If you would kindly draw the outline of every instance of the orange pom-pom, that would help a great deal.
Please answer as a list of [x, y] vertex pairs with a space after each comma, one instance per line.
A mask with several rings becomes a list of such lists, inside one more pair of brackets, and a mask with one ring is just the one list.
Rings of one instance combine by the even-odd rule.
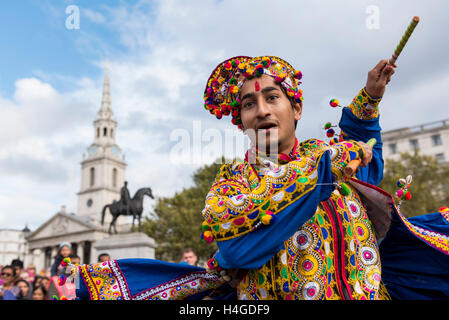
[[239, 87], [234, 85], [229, 88], [230, 93], [235, 94], [237, 94], [239, 91]]

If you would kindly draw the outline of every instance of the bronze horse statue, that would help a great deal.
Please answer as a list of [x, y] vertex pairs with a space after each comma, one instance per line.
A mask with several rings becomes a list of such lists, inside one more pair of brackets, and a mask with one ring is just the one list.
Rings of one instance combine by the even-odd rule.
[[128, 205], [125, 204], [122, 198], [118, 201], [114, 200], [113, 203], [104, 206], [102, 212], [102, 216], [101, 223], [103, 226], [106, 209], [108, 208], [113, 218], [110, 224], [108, 232], [112, 234], [111, 230], [113, 226], [116, 234], [117, 234], [116, 223], [117, 218], [121, 215], [133, 215], [132, 229], [134, 229], [134, 223], [137, 216], [138, 220], [138, 231], [141, 232], [141, 217], [143, 210], [143, 199], [144, 195], [146, 195], [153, 199], [154, 199], [151, 188], [141, 188], [135, 193], [134, 197], [130, 199]]

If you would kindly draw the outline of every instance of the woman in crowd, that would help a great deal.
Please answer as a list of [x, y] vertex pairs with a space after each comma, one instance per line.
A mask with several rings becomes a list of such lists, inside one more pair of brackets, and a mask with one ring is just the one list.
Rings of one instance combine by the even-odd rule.
[[0, 293], [0, 300], [16, 300], [20, 292], [20, 289], [14, 285], [14, 283], [16, 275], [14, 268], [12, 266], [8, 265], [3, 267], [1, 273], [1, 278], [3, 281], [3, 285], [2, 289]]
[[19, 279], [15, 284], [20, 290], [20, 292], [17, 298], [17, 300], [31, 300], [32, 298], [32, 288], [31, 284], [27, 281], [23, 279]]
[[32, 294], [32, 300], [47, 300], [47, 290], [46, 288], [42, 286], [37, 286], [39, 287], [34, 288]]

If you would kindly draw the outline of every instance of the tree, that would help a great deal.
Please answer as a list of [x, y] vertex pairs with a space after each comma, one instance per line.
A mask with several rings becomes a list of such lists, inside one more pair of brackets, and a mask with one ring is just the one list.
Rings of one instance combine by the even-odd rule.
[[225, 159], [222, 158], [209, 165], [206, 165], [198, 169], [193, 175], [193, 179], [194, 185], [177, 193], [172, 197], [159, 198], [152, 214], [152, 218], [146, 217], [143, 223], [143, 231], [156, 240], [157, 245], [156, 252], [156, 258], [162, 260], [179, 262], [184, 248], [192, 248], [199, 260], [206, 261], [210, 258], [212, 253], [216, 251], [217, 247], [215, 243], [207, 244], [201, 241], [201, 225], [203, 221], [201, 213], [204, 208], [206, 196], [210, 189], [218, 171]]
[[406, 153], [401, 154], [399, 160], [395, 160], [387, 159], [385, 163], [384, 177], [379, 187], [389, 192], [396, 200], [395, 192], [399, 189], [396, 184], [399, 178], [404, 178], [408, 175], [412, 175], [413, 179], [409, 190], [413, 196], [410, 200], [402, 202], [401, 211], [406, 217], [411, 217], [428, 213], [437, 212], [440, 207], [449, 206], [449, 165], [438, 161], [436, 157], [419, 154], [418, 150], [415, 150], [414, 154]]

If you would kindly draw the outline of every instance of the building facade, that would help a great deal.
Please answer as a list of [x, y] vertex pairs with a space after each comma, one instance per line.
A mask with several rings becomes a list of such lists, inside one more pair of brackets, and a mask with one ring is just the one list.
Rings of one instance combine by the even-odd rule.
[[10, 265], [13, 259], [18, 259], [27, 262], [27, 258], [28, 246], [26, 239], [30, 231], [26, 226], [23, 230], [7, 229], [0, 229], [0, 265]]
[[398, 160], [401, 153], [407, 152], [413, 154], [416, 148], [418, 149], [420, 154], [433, 156], [437, 157], [440, 162], [449, 162], [449, 119], [446, 120], [438, 121], [415, 126], [382, 132], [383, 148], [383, 155], [384, 159], [389, 159]]

